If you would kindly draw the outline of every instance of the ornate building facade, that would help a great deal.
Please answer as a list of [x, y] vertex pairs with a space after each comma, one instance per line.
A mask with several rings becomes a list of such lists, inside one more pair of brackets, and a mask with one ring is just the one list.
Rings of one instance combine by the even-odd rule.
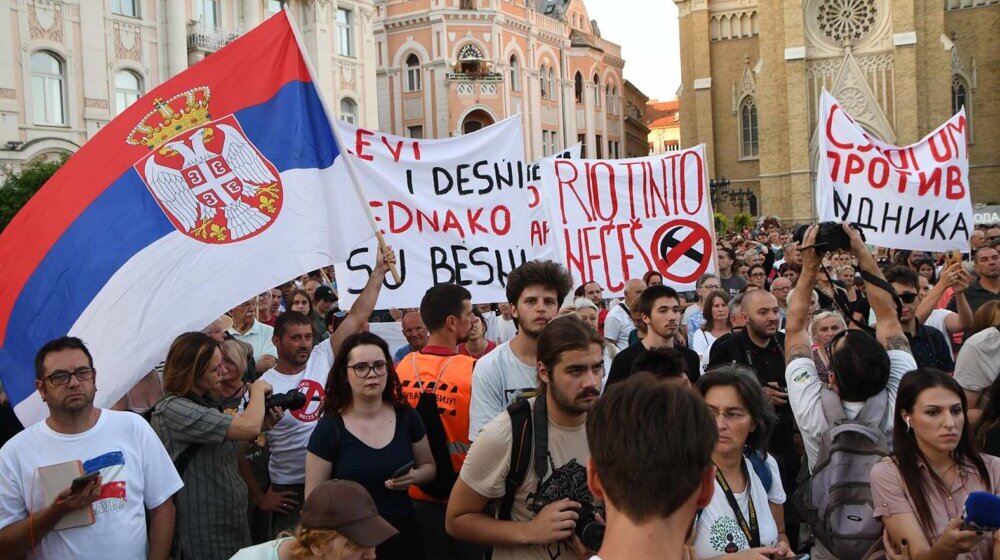
[[[706, 142], [712, 179], [727, 179], [734, 188], [752, 190], [760, 202], [760, 212], [802, 222], [815, 217], [813, 188], [817, 163], [817, 104], [823, 87], [835, 95], [866, 130], [882, 140], [900, 145], [915, 143], [964, 105], [969, 116], [971, 189], [973, 202], [1000, 201], [1000, 88], [1000, 52], [992, 43], [1000, 24], [1000, 0], [674, 0], [678, 7], [682, 64], [681, 135], [684, 147]], [[734, 209], [723, 203], [719, 210], [727, 213]]]
[[623, 65], [619, 46], [602, 38], [596, 22], [589, 18], [583, 0], [384, 0], [377, 3], [376, 41], [380, 128], [385, 131], [412, 137], [442, 138], [470, 132], [516, 114], [521, 114], [527, 158], [536, 159], [559, 151], [577, 142], [583, 142], [585, 158], [619, 157], [624, 154]]
[[649, 155], [680, 150], [681, 144], [679, 102], [675, 99], [667, 101], [650, 100], [647, 105], [646, 113], [649, 130], [647, 147]]
[[287, 3], [273, 0], [0, 0], [0, 177], [34, 159], [72, 153], [126, 107], [154, 87], [232, 41], [288, 4], [317, 73], [317, 82], [327, 105], [345, 119], [375, 128], [377, 121], [373, 28], [374, 7], [371, 0], [295, 0]]

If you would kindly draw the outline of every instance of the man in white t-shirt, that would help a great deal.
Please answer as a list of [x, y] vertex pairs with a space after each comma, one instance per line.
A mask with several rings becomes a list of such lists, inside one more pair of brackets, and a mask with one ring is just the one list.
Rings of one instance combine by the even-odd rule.
[[[366, 328], [367, 321], [374, 308], [386, 274], [396, 261], [391, 249], [384, 257], [380, 252], [377, 264], [365, 287], [338, 328], [328, 340], [313, 347], [312, 321], [302, 313], [289, 311], [279, 317], [275, 323], [273, 343], [277, 349], [278, 363], [261, 376], [272, 386], [274, 396], [294, 389], [305, 395], [306, 401], [303, 407], [289, 411], [268, 433], [270, 448], [269, 474], [272, 484], [262, 502], [280, 504], [272, 513], [272, 533], [293, 529], [298, 521], [300, 511], [299, 506], [304, 500], [305, 459], [308, 442], [323, 409], [328, 375], [339, 347], [347, 337]], [[281, 501], [270, 495], [276, 493], [282, 495]]]
[[[599, 556], [592, 556], [591, 560], [628, 558], [632, 559], [661, 558], [681, 559], [696, 512], [711, 504], [715, 483], [712, 453], [719, 435], [715, 419], [695, 392], [672, 383], [663, 382], [643, 372], [608, 388], [587, 417], [587, 436], [591, 453], [587, 466], [588, 485], [596, 498], [603, 500], [607, 525]], [[660, 445], [650, 446], [649, 441], [658, 441]], [[697, 558], [689, 552], [684, 558]]]
[[572, 288], [572, 281], [566, 269], [552, 261], [528, 261], [511, 272], [507, 279], [506, 294], [512, 306], [511, 313], [518, 325], [518, 332], [512, 340], [499, 346], [478, 360], [473, 371], [469, 434], [470, 441], [474, 441], [479, 430], [508, 407], [515, 398], [521, 396], [533, 396], [537, 388], [537, 363], [536, 354], [538, 337], [546, 325], [557, 316], [560, 303]]
[[[171, 497], [184, 486], [167, 452], [147, 422], [137, 414], [95, 408], [96, 374], [90, 353], [79, 338], [63, 337], [46, 343], [36, 355], [36, 387], [48, 407], [50, 416], [13, 437], [0, 451], [0, 541], [5, 557], [60, 559], [79, 558], [127, 558], [167, 560], [173, 536], [175, 508]], [[75, 474], [99, 473], [99, 477], [74, 491], [69, 482]], [[75, 471], [67, 479], [66, 469], [45, 469], [67, 463]], [[43, 488], [59, 493], [47, 506]], [[90, 523], [77, 512], [90, 508]]]
[[508, 302], [503, 302], [498, 304], [498, 311], [493, 322], [486, 334], [488, 339], [500, 344], [508, 342], [516, 336], [517, 330], [516, 323], [512, 315], [511, 306]]
[[607, 341], [616, 346], [619, 351], [623, 350], [629, 346], [629, 337], [636, 328], [632, 315], [639, 296], [646, 287], [645, 282], [641, 279], [631, 279], [626, 282], [623, 295], [625, 301], [612, 306], [605, 320], [603, 336]]
[[[866, 291], [877, 318], [875, 337], [858, 330], [844, 331], [829, 343], [830, 359], [830, 384], [842, 403], [846, 416], [852, 419], [857, 417], [869, 399], [885, 399], [886, 407], [880, 426], [890, 442], [892, 438], [894, 409], [897, 389], [903, 376], [917, 367], [897, 314], [895, 304], [889, 292], [866, 279]], [[802, 270], [796, 290], [790, 295], [785, 339], [786, 377], [788, 399], [799, 428], [809, 461], [810, 472], [815, 467], [822, 435], [829, 427], [822, 405], [822, 393], [827, 387], [818, 376], [806, 327], [811, 303], [810, 298], [819, 273], [821, 259], [813, 248], [819, 226], [811, 226], [805, 235], [801, 252]], [[845, 225], [844, 229], [851, 239], [851, 252], [858, 258], [860, 270], [884, 282], [884, 278], [874, 259], [855, 230]]]

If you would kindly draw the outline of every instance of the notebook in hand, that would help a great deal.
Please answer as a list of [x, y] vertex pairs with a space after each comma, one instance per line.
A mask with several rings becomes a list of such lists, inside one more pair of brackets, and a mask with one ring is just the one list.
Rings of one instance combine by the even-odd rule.
[[[77, 460], [47, 466], [39, 468], [39, 476], [41, 480], [43, 495], [46, 507], [53, 503], [59, 494], [70, 487], [74, 479], [84, 474], [83, 467], [81, 461]], [[63, 517], [54, 529], [59, 530], [94, 524], [96, 520], [92, 505], [76, 510]]]

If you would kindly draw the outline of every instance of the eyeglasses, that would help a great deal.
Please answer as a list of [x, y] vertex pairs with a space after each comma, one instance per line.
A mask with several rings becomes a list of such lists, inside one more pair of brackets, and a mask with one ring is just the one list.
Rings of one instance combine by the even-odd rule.
[[59, 370], [48, 376], [45, 379], [55, 386], [65, 385], [69, 383], [71, 376], [76, 377], [77, 380], [82, 382], [93, 379], [96, 371], [94, 368], [86, 367], [82, 367], [73, 371]]
[[755, 272], [750, 274], [750, 277], [764, 277], [766, 273], [762, 272]]
[[898, 293], [900, 300], [904, 303], [909, 304], [914, 302], [918, 295], [917, 293], [913, 292], [904, 292], [899, 294]]
[[704, 284], [701, 289], [712, 290], [717, 290], [721, 289], [721, 285], [714, 285]]
[[388, 363], [385, 361], [378, 361], [370, 364], [363, 362], [356, 364], [346, 366], [353, 370], [355, 375], [360, 378], [365, 378], [369, 376], [370, 372], [374, 371], [377, 377], [386, 376]]
[[722, 416], [727, 421], [739, 421], [747, 417], [748, 413], [744, 410], [740, 409], [731, 409], [719, 410], [709, 406], [710, 412], [716, 417]]

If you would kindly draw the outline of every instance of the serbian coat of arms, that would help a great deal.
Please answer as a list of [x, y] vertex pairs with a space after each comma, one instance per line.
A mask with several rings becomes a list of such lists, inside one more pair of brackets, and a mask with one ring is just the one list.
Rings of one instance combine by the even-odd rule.
[[213, 119], [207, 109], [211, 91], [206, 87], [197, 87], [182, 93], [168, 100], [156, 99], [153, 111], [128, 135], [127, 144], [149, 146], [150, 152], [133, 166], [174, 226], [190, 237], [206, 243], [223, 244], [247, 239], [267, 229], [274, 221], [280, 211], [283, 197], [281, 181], [277, 170], [247, 137], [234, 114]]

